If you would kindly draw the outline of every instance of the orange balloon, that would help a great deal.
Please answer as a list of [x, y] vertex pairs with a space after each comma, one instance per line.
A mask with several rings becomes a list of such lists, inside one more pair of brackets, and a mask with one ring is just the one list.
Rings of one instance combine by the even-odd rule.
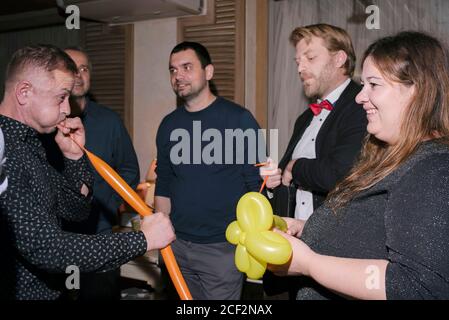
[[[121, 195], [123, 199], [141, 215], [146, 216], [151, 215], [153, 212], [137, 194], [107, 163], [84, 148], [81, 148], [84, 150], [92, 164], [96, 170], [115, 191]], [[180, 271], [172, 250], [170, 246], [165, 247], [167, 248], [161, 249], [161, 253], [172, 281], [179, 295], [182, 300], [192, 300], [191, 294]]]

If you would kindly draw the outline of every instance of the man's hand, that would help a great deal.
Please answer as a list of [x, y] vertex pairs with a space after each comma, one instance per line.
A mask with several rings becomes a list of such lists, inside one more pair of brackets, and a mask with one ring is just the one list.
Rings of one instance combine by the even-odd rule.
[[293, 178], [292, 175], [291, 171], [285, 170], [284, 171], [282, 175], [282, 184], [285, 186], [289, 187]]
[[159, 212], [151, 215], [152, 216], [144, 217], [141, 223], [141, 230], [144, 234], [147, 241], [147, 251], [155, 249], [160, 249], [164, 248], [176, 239], [174, 229], [172, 225], [168, 214]]
[[[79, 117], [75, 118], [67, 118], [63, 121], [57, 125], [58, 131], [56, 135], [55, 140], [64, 156], [65, 157], [72, 160], [76, 160], [80, 159], [83, 155], [83, 151], [77, 144], [77, 143], [81, 146], [84, 146], [85, 142], [85, 132], [84, 127]], [[75, 143], [72, 138], [77, 142]]]
[[282, 171], [278, 168], [278, 164], [271, 159], [269, 158], [267, 159], [267, 163], [266, 165], [259, 168], [259, 173], [261, 177], [263, 180], [268, 176], [267, 182], [266, 183], [266, 187], [272, 189], [280, 185], [281, 183]]
[[293, 167], [296, 161], [296, 159], [292, 160], [291, 160], [286, 167], [282, 175], [282, 184], [288, 187], [289, 186], [290, 186], [293, 179], [292, 172]]
[[[269, 176], [266, 183], [266, 187], [271, 189], [275, 188], [281, 184], [282, 172], [282, 170], [278, 168], [275, 174]], [[263, 180], [265, 177], [266, 176], [262, 176]]]

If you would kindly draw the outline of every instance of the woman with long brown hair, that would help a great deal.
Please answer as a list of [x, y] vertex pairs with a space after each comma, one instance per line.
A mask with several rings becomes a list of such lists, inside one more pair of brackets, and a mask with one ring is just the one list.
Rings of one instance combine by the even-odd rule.
[[[397, 35], [381, 39], [373, 43], [367, 50], [362, 61], [362, 75], [363, 89], [355, 99], [366, 110], [368, 121], [368, 135], [358, 161], [350, 173], [329, 195], [324, 205], [317, 210], [306, 223], [299, 239], [289, 234], [282, 234], [292, 243], [293, 255], [289, 264], [270, 268], [277, 274], [302, 275], [302, 284], [297, 295], [297, 299], [314, 299], [347, 297], [363, 299], [449, 299], [449, 66], [447, 49], [436, 39], [420, 32], [402, 32]], [[295, 231], [295, 221], [288, 220], [289, 228]]]

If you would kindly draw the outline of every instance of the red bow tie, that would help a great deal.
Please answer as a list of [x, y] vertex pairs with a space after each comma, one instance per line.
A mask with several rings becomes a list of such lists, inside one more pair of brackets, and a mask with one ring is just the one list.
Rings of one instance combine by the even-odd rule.
[[313, 103], [309, 105], [309, 106], [311, 110], [315, 116], [320, 114], [323, 108], [329, 110], [330, 112], [333, 108], [333, 106], [328, 100], [324, 100], [320, 103]]

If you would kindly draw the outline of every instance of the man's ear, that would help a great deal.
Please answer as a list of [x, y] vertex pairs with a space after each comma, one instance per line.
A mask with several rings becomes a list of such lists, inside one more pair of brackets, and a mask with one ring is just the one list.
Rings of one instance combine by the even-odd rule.
[[340, 68], [344, 66], [348, 58], [347, 54], [343, 50], [339, 50], [339, 51], [335, 53], [334, 58], [335, 66], [338, 68]]
[[19, 104], [22, 105], [26, 104], [29, 98], [31, 93], [32, 87], [31, 83], [27, 81], [21, 81], [16, 84], [15, 89], [15, 96]]
[[208, 81], [212, 79], [214, 74], [214, 66], [211, 64], [210, 64], [205, 67], [206, 75], [206, 80], [208, 80]]

